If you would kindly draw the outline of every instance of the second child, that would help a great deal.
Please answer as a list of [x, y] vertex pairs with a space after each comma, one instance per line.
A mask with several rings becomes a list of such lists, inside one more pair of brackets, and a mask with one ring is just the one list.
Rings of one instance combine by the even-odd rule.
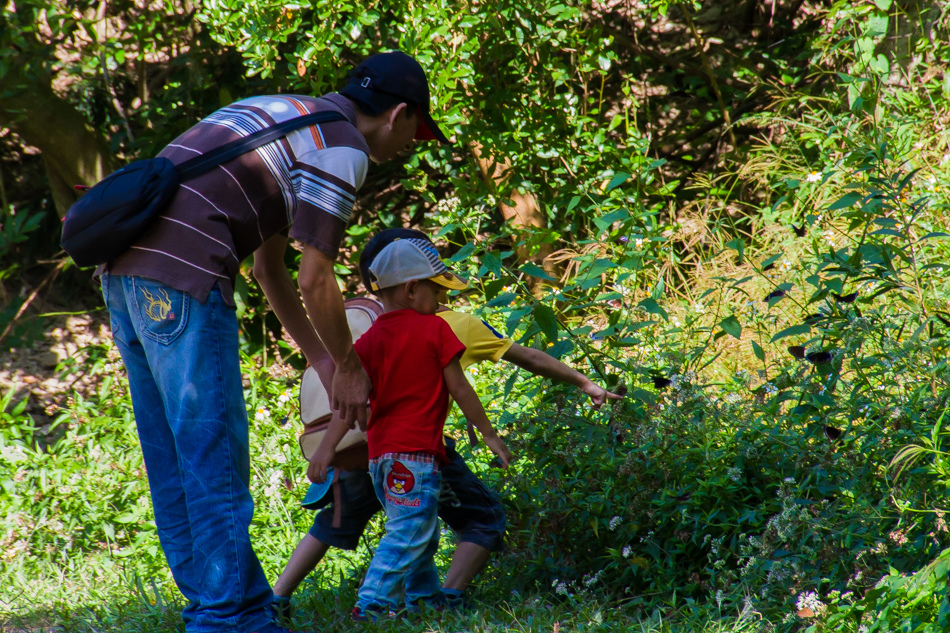
[[359, 592], [353, 614], [355, 619], [372, 619], [398, 610], [404, 604], [412, 611], [422, 605], [438, 606], [443, 598], [434, 557], [439, 545], [438, 502], [441, 485], [440, 466], [447, 462], [443, 433], [450, 395], [506, 468], [510, 460], [509, 451], [492, 426], [476, 394], [464, 375], [459, 358], [465, 348], [445, 321], [435, 315], [441, 288], [463, 289], [467, 284], [449, 271], [427, 239], [397, 240], [381, 251], [371, 266], [384, 312], [354, 346], [372, 382], [371, 414], [367, 427], [370, 470], [376, 493], [386, 514], [386, 533], [378, 546]]

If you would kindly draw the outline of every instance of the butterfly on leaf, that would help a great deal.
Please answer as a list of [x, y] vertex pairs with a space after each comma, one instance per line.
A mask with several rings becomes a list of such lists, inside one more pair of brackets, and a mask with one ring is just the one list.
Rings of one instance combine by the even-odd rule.
[[658, 389], [662, 389], [667, 387], [672, 384], [672, 380], [661, 374], [652, 374], [651, 377], [654, 387]]
[[805, 359], [809, 362], [813, 364], [821, 364], [830, 362], [832, 360], [833, 356], [832, 352], [824, 351], [817, 352], [813, 352], [805, 354]]
[[795, 358], [801, 360], [805, 360], [805, 348], [801, 346], [789, 346], [786, 351]]

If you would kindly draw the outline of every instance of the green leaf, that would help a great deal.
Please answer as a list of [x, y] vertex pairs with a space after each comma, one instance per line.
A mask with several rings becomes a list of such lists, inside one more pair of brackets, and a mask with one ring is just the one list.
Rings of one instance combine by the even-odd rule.
[[508, 280], [500, 279], [496, 279], [487, 283], [485, 286], [484, 294], [486, 301], [492, 301], [505, 286]]
[[893, 229], [883, 228], [874, 231], [869, 234], [872, 235], [887, 235], [904, 238], [904, 235], [900, 232]]
[[520, 271], [533, 277], [552, 281], [556, 280], [549, 275], [540, 267], [530, 262], [529, 262], [522, 265], [519, 269]]
[[468, 243], [464, 246], [450, 258], [449, 257], [450, 261], [457, 263], [466, 259], [475, 251], [476, 247], [474, 243]]
[[606, 191], [611, 191], [631, 177], [629, 173], [619, 172], [612, 179], [607, 186]]
[[784, 338], [791, 336], [810, 333], [811, 326], [807, 324], [800, 324], [784, 329], [772, 337], [771, 342], [776, 342]]
[[830, 205], [827, 209], [831, 211], [847, 208], [851, 206], [862, 198], [862, 194], [856, 192], [852, 192], [846, 194]]
[[933, 238], [950, 237], [950, 234], [942, 232], [930, 232], [919, 239], [922, 240]]
[[553, 310], [549, 307], [543, 304], [536, 304], [533, 309], [533, 314], [538, 325], [550, 343], [557, 343], [558, 322]]
[[594, 221], [598, 228], [605, 230], [612, 226], [614, 222], [625, 220], [629, 217], [629, 210], [622, 208], [613, 211], [599, 218], [595, 218]]
[[737, 251], [740, 265], [744, 262], [744, 255], [745, 245], [744, 240], [737, 238], [738, 239], [731, 240], [725, 244], [726, 247]]
[[757, 342], [753, 340], [754, 341], [750, 341], [753, 351], [755, 355], [761, 362], [765, 362], [765, 354], [763, 349]]
[[737, 339], [741, 339], [742, 326], [735, 316], [728, 316], [720, 322], [720, 325], [726, 333]]
[[651, 298], [647, 298], [639, 302], [639, 306], [644, 308], [647, 312], [662, 317], [665, 321], [669, 321], [668, 313], [659, 305], [655, 299]]
[[511, 304], [517, 296], [517, 294], [508, 292], [510, 293], [504, 293], [497, 296], [486, 304], [489, 307], [493, 307], [506, 306]]

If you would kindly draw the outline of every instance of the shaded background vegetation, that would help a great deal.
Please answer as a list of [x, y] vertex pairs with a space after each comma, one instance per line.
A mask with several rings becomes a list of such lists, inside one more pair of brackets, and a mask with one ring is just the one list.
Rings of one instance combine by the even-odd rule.
[[[592, 415], [574, 395], [499, 368], [474, 374], [480, 392], [525, 458], [511, 473], [484, 472], [505, 495], [512, 526], [509, 553], [484, 576], [478, 594], [488, 606], [510, 601], [501, 621], [546, 609], [538, 631], [564, 619], [591, 630], [640, 620], [647, 627], [856, 630], [946, 627], [947, 497], [941, 421], [946, 404], [947, 252], [944, 240], [950, 148], [948, 8], [926, 0], [564, 3], [560, 1], [299, 3], [254, 0], [206, 2], [62, 2], [27, 0], [7, 5], [0, 32], [0, 147], [3, 223], [0, 233], [0, 334], [7, 364], [47, 349], [56, 314], [94, 311], [100, 303], [88, 271], [77, 270], [58, 249], [58, 223], [78, 183], [91, 184], [120, 163], [152, 154], [199, 119], [236, 98], [271, 92], [321, 94], [339, 86], [350, 67], [369, 54], [394, 47], [414, 53], [430, 72], [436, 116], [457, 140], [373, 169], [359, 199], [338, 271], [346, 292], [360, 292], [353, 262], [371, 232], [394, 224], [425, 228], [478, 288], [458, 301], [526, 344], [541, 347], [630, 394], [615, 410]], [[154, 537], [121, 369], [110, 344], [92, 342], [60, 358], [63, 381], [84, 379], [85, 391], [41, 396], [13, 383], [3, 399], [1, 529], [7, 612], [27, 623], [68, 621], [70, 630], [132, 620], [129, 630], [175, 627], [173, 596]], [[300, 362], [252, 281], [239, 285], [249, 406], [255, 408], [257, 539], [267, 569], [278, 571], [309, 518], [296, 508], [303, 470], [294, 445], [294, 382]], [[345, 611], [367, 553], [329, 564], [298, 597], [305, 612]], [[73, 589], [115, 583], [134, 592], [93, 591], [91, 617], [71, 602]], [[25, 606], [23, 593], [39, 576], [43, 606]], [[64, 569], [69, 581], [57, 589], [52, 569]]]

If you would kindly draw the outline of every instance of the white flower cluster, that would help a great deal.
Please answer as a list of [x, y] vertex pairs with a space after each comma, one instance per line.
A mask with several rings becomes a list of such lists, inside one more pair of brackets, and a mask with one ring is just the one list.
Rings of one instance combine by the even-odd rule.
[[15, 463], [27, 459], [26, 452], [23, 447], [17, 444], [0, 446], [0, 461], [5, 461], [11, 463]]
[[823, 614], [828, 607], [821, 601], [816, 592], [812, 591], [808, 591], [799, 595], [796, 601], [796, 606], [799, 611], [806, 609], [811, 610], [814, 614], [819, 615]]
[[275, 497], [279, 496], [279, 490], [284, 482], [284, 476], [281, 470], [272, 470], [268, 478], [268, 482], [264, 490], [264, 495], [268, 497]]
[[453, 196], [446, 198], [444, 198], [437, 203], [435, 210], [441, 214], [447, 214], [451, 215], [456, 213], [460, 205], [460, 200], [457, 196]]
[[622, 522], [622, 518], [619, 516], [614, 516], [609, 523], [609, 529], [612, 531], [616, 530], [616, 528], [620, 526]]
[[806, 182], [819, 182], [822, 178], [821, 172], [817, 171], [811, 171], [806, 177]]
[[589, 574], [585, 575], [582, 581], [586, 588], [590, 588], [594, 584], [599, 581], [600, 577], [604, 570], [602, 569], [593, 574]]
[[632, 547], [629, 545], [625, 545], [622, 549], [621, 553], [624, 558], [629, 558], [632, 553]]

